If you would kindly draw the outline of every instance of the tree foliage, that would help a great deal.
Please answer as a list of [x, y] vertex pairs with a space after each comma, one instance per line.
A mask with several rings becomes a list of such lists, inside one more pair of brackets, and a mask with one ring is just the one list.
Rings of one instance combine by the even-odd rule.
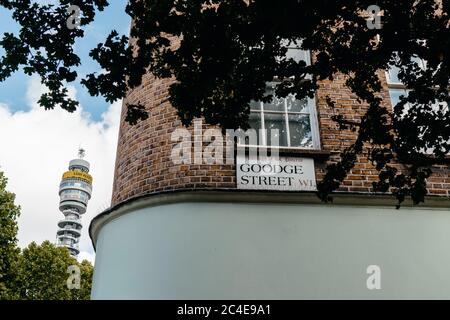
[[94, 269], [91, 263], [87, 260], [83, 260], [82, 262], [77, 265], [81, 268], [80, 269], [81, 273], [80, 274], [81, 278], [80, 289], [76, 290], [72, 290], [72, 299], [75, 300], [90, 300], [91, 295], [92, 285], [93, 273]]
[[14, 202], [15, 198], [14, 194], [6, 190], [7, 179], [1, 171], [0, 174], [0, 299], [10, 299], [16, 297], [14, 289], [12, 285], [17, 273], [15, 266], [20, 251], [17, 247], [17, 232], [18, 228], [17, 223], [17, 219], [20, 213], [20, 207], [16, 206]]
[[[81, 81], [92, 95], [103, 95], [109, 102], [125, 97], [127, 90], [140, 86], [144, 74], [151, 72], [158, 77], [175, 79], [169, 90], [171, 103], [177, 110], [183, 124], [189, 125], [195, 117], [203, 117], [209, 123], [228, 128], [247, 128], [250, 100], [267, 101], [273, 97], [265, 95], [265, 84], [277, 77], [280, 81], [275, 94], [281, 98], [293, 93], [298, 98], [313, 96], [321, 80], [334, 79], [338, 73], [346, 77], [346, 85], [368, 108], [359, 121], [348, 120], [337, 111], [334, 119], [343, 129], [350, 128], [358, 133], [355, 142], [343, 151], [338, 162], [329, 165], [325, 178], [318, 186], [320, 198], [330, 200], [329, 194], [337, 189], [360, 155], [368, 156], [379, 172], [379, 181], [374, 184], [374, 190], [384, 192], [392, 190], [400, 202], [410, 195], [415, 203], [423, 202], [426, 192], [426, 180], [432, 173], [432, 164], [446, 165], [450, 146], [449, 102], [450, 40], [449, 18], [450, 0], [314, 0], [309, 1], [237, 0], [164, 0], [152, 1], [130, 0], [125, 10], [134, 21], [131, 31], [132, 40], [113, 31], [104, 42], [91, 51], [91, 57], [98, 62], [104, 71], [100, 74], [91, 74]], [[50, 89], [50, 95], [43, 96], [40, 103], [47, 108], [58, 104], [71, 112], [77, 104], [65, 98], [61, 80], [72, 81], [77, 76], [72, 68], [80, 62], [71, 49], [74, 39], [82, 36], [82, 29], [69, 31], [64, 29], [64, 8], [69, 1], [61, 1], [61, 6], [38, 6], [24, 0], [0, 0], [0, 4], [12, 10], [13, 16], [22, 26], [19, 36], [7, 34], [0, 43], [7, 52], [0, 64], [0, 81], [22, 66], [29, 74], [38, 73]], [[410, 91], [392, 111], [388, 110], [380, 95], [382, 87], [378, 72], [394, 67], [400, 68], [399, 78]], [[301, 47], [316, 54], [311, 65], [285, 58], [286, 44], [301, 40]], [[84, 18], [82, 27], [92, 21], [96, 8], [101, 10], [108, 3], [98, 0], [70, 1], [81, 6]], [[377, 5], [383, 12], [381, 29], [368, 28], [365, 12], [370, 5]], [[148, 117], [142, 105], [129, 105], [126, 120], [133, 124]], [[414, 58], [421, 58], [427, 62], [426, 70], [419, 68]], [[334, 101], [327, 99], [329, 106], [334, 107]], [[396, 163], [400, 163], [404, 170], [398, 170]], [[62, 69], [55, 67], [63, 62]]]
[[[84, 35], [83, 27], [92, 22], [95, 16], [95, 9], [103, 10], [107, 4], [107, 0], [61, 0], [57, 6], [51, 2], [37, 2], [30, 0], [0, 0], [0, 5], [11, 11], [12, 18], [20, 24], [19, 34], [5, 33], [0, 41], [0, 45], [6, 51], [0, 62], [0, 82], [9, 77], [20, 68], [28, 75], [37, 74], [43, 83], [49, 88], [49, 92], [42, 95], [38, 103], [47, 109], [52, 109], [57, 105], [70, 112], [75, 112], [78, 102], [70, 98], [65, 84], [74, 81], [78, 74], [73, 68], [80, 65], [80, 58], [75, 54], [73, 46], [76, 40]], [[80, 23], [80, 28], [68, 28], [68, 22], [70, 18], [70, 11], [68, 10], [71, 5], [77, 5], [83, 14]]]
[[[0, 171], [0, 300], [10, 300], [14, 299], [29, 300], [89, 300], [92, 282], [93, 268], [89, 261], [85, 260], [80, 263], [70, 255], [66, 248], [57, 247], [48, 241], [44, 241], [40, 246], [33, 242], [27, 247], [21, 251], [17, 245], [17, 220], [20, 214], [20, 207], [14, 204], [16, 194], [6, 191], [7, 179]], [[71, 274], [67, 272], [69, 266], [76, 266], [80, 268], [80, 289], [68, 289], [67, 280]]]
[[[80, 264], [71, 256], [66, 248], [57, 247], [48, 241], [44, 241], [40, 246], [33, 242], [23, 250], [18, 261], [18, 276], [16, 280], [16, 288], [19, 299], [30, 300], [86, 300], [90, 299], [90, 295], [92, 276], [92, 266], [86, 259]], [[79, 289], [69, 289], [67, 283], [70, 274], [68, 271], [69, 266], [78, 266], [81, 272], [80, 277], [81, 282]]]

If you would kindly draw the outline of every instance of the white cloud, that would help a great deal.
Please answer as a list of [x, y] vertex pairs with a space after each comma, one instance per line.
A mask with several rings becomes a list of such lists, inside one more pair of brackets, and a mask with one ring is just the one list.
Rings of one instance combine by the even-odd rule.
[[[45, 240], [55, 241], [57, 221], [64, 217], [58, 210], [59, 197], [58, 189], [61, 176], [67, 169], [69, 161], [77, 156], [77, 150], [80, 145], [86, 150], [86, 158], [91, 164], [91, 173], [94, 179], [93, 195], [89, 203], [87, 213], [82, 216], [83, 230], [80, 243], [81, 257], [93, 260], [94, 254], [88, 232], [89, 223], [93, 217], [109, 206], [111, 196], [121, 103], [113, 103], [98, 122], [92, 121], [87, 113], [81, 108], [73, 114], [59, 108], [47, 111], [37, 105], [37, 101], [45, 89], [36, 78], [32, 78], [29, 83], [27, 95], [29, 110], [11, 113], [6, 104], [0, 104], [0, 170], [4, 171], [9, 180], [8, 189], [17, 195], [16, 201], [22, 208], [19, 220], [19, 245], [23, 247], [34, 241], [39, 243]], [[76, 96], [76, 90], [70, 87], [71, 96]]]

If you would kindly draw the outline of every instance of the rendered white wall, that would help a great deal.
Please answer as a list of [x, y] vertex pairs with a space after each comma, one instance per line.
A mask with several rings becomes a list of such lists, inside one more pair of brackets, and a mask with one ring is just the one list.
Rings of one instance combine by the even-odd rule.
[[[450, 298], [450, 211], [407, 209], [350, 207], [319, 205], [290, 205], [211, 203], [181, 203], [145, 208], [126, 214], [106, 224], [98, 235], [97, 250], [92, 297], [96, 299], [281, 299], [348, 298], [374, 299], [409, 298]], [[366, 286], [366, 268], [370, 265], [381, 266], [381, 290], [368, 290]]]

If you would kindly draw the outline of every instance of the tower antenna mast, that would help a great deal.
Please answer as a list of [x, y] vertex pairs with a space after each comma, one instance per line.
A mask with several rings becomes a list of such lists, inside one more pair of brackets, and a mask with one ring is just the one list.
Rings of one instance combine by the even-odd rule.
[[85, 156], [86, 151], [81, 146], [78, 151], [78, 157], [81, 159], [83, 159]]

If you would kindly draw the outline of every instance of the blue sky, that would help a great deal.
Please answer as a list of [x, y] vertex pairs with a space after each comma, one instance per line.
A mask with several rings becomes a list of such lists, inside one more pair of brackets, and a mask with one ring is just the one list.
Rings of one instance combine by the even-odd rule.
[[[98, 13], [94, 22], [85, 29], [85, 37], [77, 42], [75, 50], [82, 60], [82, 64], [78, 70], [80, 76], [101, 70], [96, 62], [92, 61], [88, 54], [91, 49], [104, 40], [111, 30], [116, 30], [121, 34], [127, 34], [129, 29], [130, 21], [129, 17], [124, 11], [127, 1], [123, 0], [110, 0], [110, 6], [104, 11]], [[22, 109], [29, 107], [26, 100], [26, 95], [29, 77], [18, 71], [13, 77], [0, 84], [0, 101], [7, 104], [12, 112], [25, 111]], [[83, 106], [85, 111], [89, 113], [94, 121], [98, 121], [109, 106], [101, 97], [91, 97], [85, 88], [80, 85], [79, 81], [71, 84], [77, 89], [77, 98]], [[11, 19], [8, 11], [0, 7], [0, 36], [5, 32], [16, 32], [18, 28], [15, 22]]]

